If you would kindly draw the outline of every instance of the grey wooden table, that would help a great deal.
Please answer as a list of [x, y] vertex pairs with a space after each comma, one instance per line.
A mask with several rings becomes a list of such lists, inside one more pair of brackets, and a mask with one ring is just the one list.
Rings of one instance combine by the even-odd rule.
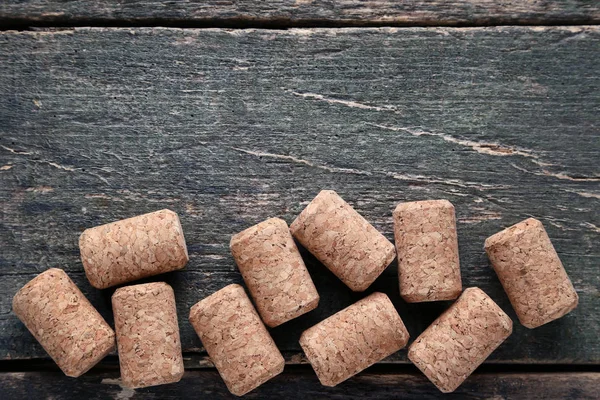
[[[391, 240], [393, 236], [391, 210], [400, 202], [443, 197], [456, 205], [463, 284], [483, 288], [516, 322], [513, 335], [450, 398], [598, 398], [600, 383], [600, 62], [599, 2], [578, 0], [529, 2], [472, 0], [466, 2], [418, 1], [253, 1], [110, 1], [6, 0], [0, 6], [0, 398], [224, 398], [230, 396], [186, 318], [191, 305], [227, 284], [242, 282], [228, 249], [230, 235], [271, 216], [280, 216], [289, 223], [322, 188], [335, 189]], [[110, 290], [96, 291], [85, 279], [76, 241], [84, 228], [167, 207], [180, 214], [191, 258], [185, 270], [149, 280], [165, 280], [175, 288], [186, 370], [182, 383], [132, 391], [120, 386], [117, 355], [112, 355], [79, 379], [65, 378], [11, 311], [12, 296], [26, 282], [49, 267], [64, 268], [111, 325]], [[287, 361], [286, 371], [246, 397], [251, 398], [311, 397], [318, 398], [437, 398], [441, 393], [407, 361], [405, 349], [335, 388], [322, 387], [299, 348], [300, 332], [375, 290], [389, 294], [414, 340], [449, 304], [406, 304], [399, 298], [394, 262], [366, 293], [353, 293], [305, 251], [301, 250], [321, 297], [319, 309], [270, 331]], [[531, 215], [542, 220], [580, 296], [580, 307], [564, 318], [532, 331], [520, 325], [483, 251], [484, 238]]]

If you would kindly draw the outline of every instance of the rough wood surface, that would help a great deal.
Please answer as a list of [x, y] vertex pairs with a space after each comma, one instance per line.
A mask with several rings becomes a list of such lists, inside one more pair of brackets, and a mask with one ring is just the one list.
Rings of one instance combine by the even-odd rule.
[[217, 0], [199, 1], [177, 0], [137, 0], [122, 2], [103, 0], [93, 2], [82, 0], [71, 1], [49, 0], [5, 0], [0, 5], [0, 20], [13, 21], [17, 20], [34, 24], [38, 22], [57, 23], [95, 23], [118, 22], [159, 23], [190, 23], [250, 25], [263, 24], [289, 25], [310, 24], [395, 24], [413, 25], [500, 24], [581, 23], [600, 22], [600, 6], [596, 0], [555, 0], [525, 1], [509, 0], [500, 2], [493, 0], [444, 1], [440, 0], [425, 1], [419, 0], [398, 1], [390, 0], [373, 0], [368, 2], [357, 0], [275, 0], [265, 1], [247, 0], [227, 1]]
[[[289, 223], [322, 188], [334, 189], [392, 241], [392, 209], [401, 201], [447, 198], [456, 206], [463, 287], [479, 286], [516, 321], [515, 314], [482, 248], [486, 237], [531, 215], [542, 220], [580, 297], [580, 307], [563, 318], [532, 331], [516, 324], [514, 334], [490, 357], [489, 362], [544, 363], [598, 363], [600, 359], [600, 278], [598, 273], [600, 228], [600, 111], [600, 27], [463, 28], [243, 30], [105, 29], [0, 34], [0, 295], [0, 357], [5, 358], [43, 357], [44, 352], [11, 311], [10, 301], [16, 290], [38, 273], [52, 266], [63, 267], [110, 323], [110, 290], [94, 290], [85, 279], [77, 245], [78, 235], [88, 227], [168, 207], [180, 214], [191, 258], [184, 270], [151, 279], [167, 281], [175, 289], [183, 350], [204, 359], [200, 343], [186, 317], [192, 304], [230, 283], [243, 283], [227, 247], [231, 235], [270, 217], [280, 216]], [[298, 341], [301, 331], [376, 290], [389, 294], [414, 340], [446, 307], [448, 303], [406, 304], [399, 298], [396, 265], [390, 266], [366, 293], [355, 294], [305, 251], [301, 250], [322, 299], [317, 309], [271, 331], [289, 363], [302, 361]], [[386, 362], [406, 362], [406, 350], [388, 358]]]
[[[147, 399], [179, 399], [184, 398], [239, 399], [229, 393], [215, 370], [197, 370], [186, 372], [180, 383], [134, 390], [121, 387], [117, 372], [93, 372], [80, 377], [76, 382], [55, 372], [24, 372], [0, 373], [0, 387], [7, 399], [31, 398], [36, 399], [119, 399], [124, 400]], [[440, 394], [422, 374], [414, 373], [391, 374], [367, 372], [354, 377], [334, 388], [322, 386], [313, 372], [305, 368], [292, 368], [244, 396], [244, 399], [280, 399], [285, 396], [296, 398], [299, 393], [318, 399], [413, 399], [417, 400], [440, 399]], [[484, 398], [490, 399], [597, 399], [597, 390], [600, 383], [600, 373], [534, 373], [530, 374], [474, 373], [453, 393], [443, 395], [444, 399]]]

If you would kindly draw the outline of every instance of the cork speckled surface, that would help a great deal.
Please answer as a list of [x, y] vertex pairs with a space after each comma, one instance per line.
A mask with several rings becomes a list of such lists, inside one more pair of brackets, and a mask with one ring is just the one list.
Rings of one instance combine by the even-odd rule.
[[190, 311], [190, 321], [230, 392], [235, 395], [240, 396], [254, 389], [283, 371], [285, 362], [283, 357], [279, 351], [244, 290], [240, 285], [232, 284], [220, 290], [195, 304]]
[[409, 347], [408, 357], [443, 393], [453, 392], [512, 332], [512, 321], [496, 303], [486, 294], [478, 288], [468, 288], [451, 307], [432, 323]]
[[40, 274], [17, 292], [13, 299], [13, 311], [67, 376], [76, 377], [80, 376], [91, 368], [109, 353], [115, 349], [115, 333], [62, 269], [52, 268]]
[[124, 287], [116, 290], [112, 298], [122, 382], [125, 387], [138, 388], [177, 382], [183, 377], [184, 369], [174, 294], [173, 289], [167, 284], [163, 282], [158, 282]]
[[81, 235], [79, 241], [81, 258], [86, 274], [92, 286], [101, 289], [143, 278], [183, 268], [189, 259], [185, 241], [179, 218], [175, 212], [166, 209], [87, 229]]
[[330, 190], [323, 190], [312, 200], [291, 225], [290, 229], [294, 237], [341, 280], [354, 291], [363, 291], [368, 288], [391, 262], [395, 256], [395, 249], [393, 244], [379, 232], [364, 218], [359, 214], [334, 191]]
[[453, 204], [446, 200], [428, 200], [399, 204], [393, 212], [395, 241], [398, 258], [398, 269], [400, 293], [403, 299], [408, 302], [420, 302], [456, 299], [462, 291], [455, 212]]
[[301, 336], [300, 341], [301, 346], [314, 369], [321, 383], [326, 386], [335, 386], [375, 363], [403, 348], [408, 342], [409, 334], [402, 320], [387, 295], [380, 293], [374, 293], [306, 330]]
[[271, 218], [245, 230], [233, 236], [230, 243], [231, 252], [240, 270], [260, 315], [267, 326], [274, 327], [299, 316], [316, 308], [319, 301], [319, 295], [292, 237], [286, 222], [278, 218]]
[[559, 318], [573, 310], [578, 304], [578, 296], [541, 222], [533, 218], [529, 218], [488, 238], [485, 243], [485, 250], [502, 284], [521, 323], [528, 328], [535, 328]]

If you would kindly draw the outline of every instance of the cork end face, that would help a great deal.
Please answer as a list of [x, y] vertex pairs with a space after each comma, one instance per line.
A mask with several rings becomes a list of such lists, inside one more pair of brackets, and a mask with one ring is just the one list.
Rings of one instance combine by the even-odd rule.
[[101, 343], [98, 343], [98, 346], [95, 350], [97, 354], [91, 358], [84, 364], [78, 366], [78, 368], [61, 369], [65, 375], [71, 377], [76, 378], [86, 373], [107, 356], [112, 352], [116, 350], [116, 336], [114, 331], [107, 326], [108, 330], [108, 334]]
[[296, 233], [303, 227], [303, 221], [305, 221], [310, 214], [314, 213], [318, 209], [320, 204], [335, 203], [347, 204], [335, 191], [331, 190], [321, 190], [302, 211], [295, 219], [290, 226], [290, 230], [293, 236], [296, 237]]
[[428, 364], [420, 357], [418, 348], [424, 346], [420, 343], [419, 338], [409, 347], [408, 354], [408, 358], [434, 385], [440, 392], [445, 393], [450, 393], [456, 390], [460, 386], [460, 382], [458, 385], [445, 385], [441, 382], [434, 376], [429, 376], [431, 375], [428, 369]]
[[255, 380], [251, 382], [245, 381], [239, 381], [233, 382], [225, 380], [225, 383], [229, 391], [234, 395], [240, 397], [254, 390], [274, 377], [282, 373], [284, 369], [285, 365], [285, 361], [282, 355], [278, 353], [276, 364], [267, 370]]
[[92, 272], [87, 269], [84, 263], [84, 271], [89, 282], [91, 286], [97, 289], [104, 289], [108, 288], [112, 286], [109, 282], [102, 282], [99, 277]]
[[176, 230], [177, 234], [175, 237], [176, 242], [176, 246], [180, 248], [182, 257], [177, 261], [177, 265], [174, 265], [172, 270], [178, 270], [183, 269], [189, 260], [189, 256], [183, 230], [180, 219], [177, 213], [169, 209], [163, 209], [154, 212], [139, 216], [140, 217], [155, 215], [164, 215], [168, 216], [164, 219], [171, 220], [173, 224], [173, 228]]
[[359, 283], [348, 281], [341, 280], [354, 292], [362, 292], [366, 290], [370, 286], [372, 282], [361, 282]]
[[319, 303], [320, 298], [317, 293], [316, 297], [305, 303], [298, 306], [298, 307], [295, 311], [287, 313], [284, 315], [278, 315], [277, 317], [273, 317], [269, 314], [263, 315], [259, 310], [259, 314], [265, 325], [270, 328], [274, 328], [279, 326], [294, 319], [311, 311], [317, 308]]
[[191, 321], [195, 320], [195, 316], [199, 311], [211, 306], [212, 305], [219, 302], [225, 296], [246, 296], [244, 288], [238, 284], [231, 284], [227, 286], [210, 295], [199, 301], [190, 308], [189, 320]]
[[252, 237], [262, 230], [268, 227], [273, 225], [277, 226], [283, 230], [288, 230], [288, 225], [282, 218], [274, 217], [261, 222], [246, 229], [232, 236], [230, 240], [230, 250], [235, 253], [237, 245], [242, 245], [252, 239]]
[[66, 279], [70, 280], [66, 272], [61, 269], [55, 268], [49, 268], [49, 269], [39, 274], [28, 282], [21, 288], [17, 292], [13, 297], [12, 304], [12, 308], [14, 313], [20, 318], [21, 308], [25, 304], [22, 304], [22, 298], [23, 294], [29, 290], [33, 286], [35, 286], [38, 281], [43, 280], [52, 276], [57, 275]]
[[122, 376], [121, 378], [122, 382], [122, 386], [131, 389], [139, 389], [157, 386], [175, 383], [179, 382], [182, 378], [184, 374], [183, 368], [181, 368], [180, 371], [174, 373], [170, 376], [165, 378], [158, 381], [147, 382], [143, 381], [130, 380]]
[[505, 243], [516, 235], [518, 235], [527, 230], [532, 229], [544, 229], [542, 223], [538, 220], [534, 218], [528, 218], [497, 233], [491, 236], [486, 239], [484, 244], [484, 248], [488, 253], [488, 250], [494, 247]]
[[503, 333], [504, 341], [511, 333], [512, 335], [513, 325], [512, 319], [481, 289], [477, 287], [472, 287], [465, 289], [460, 299], [466, 302], [473, 300], [479, 300], [485, 303], [486, 307], [491, 310], [496, 314], [498, 324]]
[[89, 233], [94, 228], [90, 228], [83, 231], [80, 235], [79, 240], [80, 258], [83, 265], [86, 277], [92, 286], [97, 289], [105, 289], [111, 286], [110, 282], [102, 282], [100, 275], [96, 270], [94, 264], [90, 262], [86, 256], [86, 250], [89, 246], [85, 243], [88, 241]]
[[300, 315], [302, 315], [311, 311], [317, 308], [319, 304], [320, 300], [320, 297], [317, 293], [316, 297], [306, 304], [303, 308], [304, 312]]
[[322, 385], [332, 387], [336, 385], [336, 383], [329, 380], [329, 378], [319, 373], [323, 367], [320, 362], [321, 360], [319, 356], [311, 344], [311, 340], [312, 342], [318, 334], [317, 330], [318, 324], [314, 326], [305, 330], [300, 336], [299, 343], [308, 361], [311, 365], [317, 376], [317, 377]]
[[114, 306], [114, 302], [119, 300], [124, 297], [130, 296], [131, 294], [142, 293], [146, 294], [155, 291], [160, 292], [167, 291], [174, 296], [174, 292], [171, 286], [164, 282], [150, 282], [152, 283], [141, 284], [122, 287], [116, 290], [113, 294], [111, 298]]
[[393, 211], [393, 215], [396, 216], [402, 214], [403, 212], [417, 210], [427, 210], [433, 208], [437, 208], [453, 210], [455, 209], [452, 203], [444, 198], [439, 200], [424, 200], [420, 201], [408, 202], [399, 203]]
[[394, 336], [390, 338], [390, 341], [394, 343], [395, 348], [395, 352], [405, 347], [408, 343], [410, 335], [403, 321], [397, 312], [392, 302], [385, 293], [375, 292], [366, 298], [384, 305], [384, 308], [388, 310], [388, 320], [390, 325], [395, 334]]
[[326, 190], [321, 190], [317, 196], [314, 198], [329, 197], [337, 197], [341, 199], [341, 198], [336, 191], [332, 190], [324, 189]]
[[174, 222], [175, 220], [176, 229], [178, 232], [178, 245], [182, 248], [183, 252], [183, 259], [179, 268], [177, 269], [183, 269], [189, 261], [189, 255], [186, 242], [185, 237], [179, 216], [174, 212], [169, 210], [165, 210], [173, 214]]
[[360, 280], [356, 281], [348, 279], [341, 279], [353, 292], [362, 292], [368, 289], [379, 276], [383, 273], [396, 257], [396, 250], [394, 245], [386, 239], [386, 243], [384, 251], [384, 256], [374, 263], [378, 267], [372, 269], [371, 273], [366, 277]]
[[556, 305], [554, 311], [549, 313], [544, 319], [537, 319], [527, 318], [527, 316], [518, 315], [519, 320], [522, 325], [529, 329], [534, 329], [554, 321], [563, 317], [575, 309], [578, 305], [579, 301], [579, 297], [577, 293], [573, 290], [572, 294], [568, 296], [566, 301], [561, 302], [560, 304]]
[[458, 286], [460, 287], [439, 290], [433, 288], [429, 291], [421, 293], [413, 292], [406, 292], [401, 289], [400, 295], [405, 302], [410, 303], [432, 302], [437, 301], [446, 301], [455, 300], [461, 295], [462, 291], [462, 285]]

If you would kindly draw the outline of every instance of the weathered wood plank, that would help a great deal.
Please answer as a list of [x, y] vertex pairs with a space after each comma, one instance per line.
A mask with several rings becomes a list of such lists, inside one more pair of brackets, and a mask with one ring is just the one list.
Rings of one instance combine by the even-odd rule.
[[[127, 399], [131, 400], [153, 398], [164, 399], [199, 398], [219, 399], [236, 397], [230, 394], [216, 371], [212, 370], [187, 371], [179, 383], [134, 390], [121, 387], [118, 372], [89, 372], [76, 380], [64, 376], [59, 372], [22, 372], [0, 373], [0, 386], [6, 398], [101, 399]], [[295, 369], [286, 371], [243, 397], [250, 399], [278, 399], [288, 396], [295, 398], [301, 393], [312, 398], [367, 399], [438, 399], [441, 393], [420, 373], [363, 373], [333, 388], [322, 386], [312, 371], [307, 368]], [[443, 396], [449, 399], [475, 398], [498, 399], [597, 399], [597, 390], [600, 383], [600, 373], [535, 373], [531, 374], [475, 373], [453, 393]]]
[[[164, 277], [176, 290], [184, 351], [204, 353], [186, 318], [191, 304], [231, 282], [242, 282], [227, 248], [231, 234], [273, 215], [291, 221], [321, 188], [334, 188], [391, 239], [392, 225], [391, 211], [398, 201], [447, 197], [457, 208], [462, 271], [465, 286], [480, 286], [515, 319], [515, 315], [483, 252], [483, 240], [491, 234], [532, 214], [544, 222], [580, 296], [580, 307], [565, 318], [532, 331], [516, 324], [514, 333], [489, 362], [546, 363], [600, 363], [600, 298], [599, 294], [600, 182], [600, 100], [600, 27], [504, 28], [319, 29], [280, 31], [251, 30], [79, 29], [72, 31], [0, 34], [0, 244], [0, 356], [4, 358], [44, 357], [44, 353], [11, 312], [11, 299], [16, 290], [36, 274], [52, 266], [64, 267], [110, 322], [110, 291], [96, 291], [87, 284], [79, 259], [77, 238], [84, 228], [168, 206], [180, 214], [192, 259], [185, 270]], [[352, 293], [305, 251], [307, 263], [322, 298], [319, 309], [272, 331], [276, 341], [292, 363], [301, 360], [297, 341], [302, 330], [364, 296]], [[443, 304], [405, 304], [398, 295], [395, 265], [390, 266], [371, 288], [389, 294], [405, 321], [413, 339], [447, 306]], [[405, 350], [386, 361], [406, 362]]]
[[80, 0], [66, 2], [58, 0], [6, 0], [0, 4], [0, 20], [11, 22], [40, 23], [95, 23], [120, 22], [172, 24], [181, 23], [196, 23], [243, 26], [253, 25], [292, 26], [312, 24], [384, 24], [417, 25], [453, 25], [462, 24], [479, 25], [502, 24], [597, 23], [600, 19], [600, 7], [596, 1], [584, 0], [545, 0], [532, 2], [483, 0], [451, 1], [435, 0], [431, 1], [411, 0], [407, 1], [375, 0], [367, 2], [356, 0], [342, 0], [333, 2], [324, 0], [274, 0], [269, 1], [241, 0], [233, 1], [135, 0], [124, 3], [104, 0], [91, 2]]

